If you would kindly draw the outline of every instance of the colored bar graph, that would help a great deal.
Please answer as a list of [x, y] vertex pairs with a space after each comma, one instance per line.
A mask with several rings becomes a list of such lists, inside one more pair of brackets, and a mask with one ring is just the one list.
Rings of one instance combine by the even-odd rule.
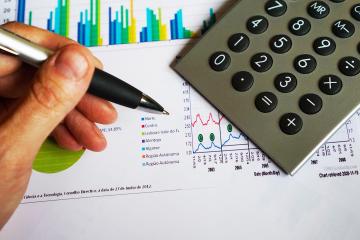
[[172, 40], [181, 39], [185, 39], [190, 38], [194, 36], [194, 33], [190, 30], [184, 27], [183, 20], [183, 11], [180, 9], [175, 15], [174, 19], [170, 20], [171, 32], [171, 38]]
[[109, 7], [109, 45], [123, 44], [136, 43], [137, 39], [136, 38], [136, 20], [134, 16], [133, 0], [130, 0], [130, 17], [129, 14], [129, 10], [124, 8], [124, 6], [121, 6], [119, 11], [115, 11], [115, 16], [113, 20], [114, 15], [111, 7]]
[[70, 11], [70, 0], [58, 0], [57, 6], [54, 11], [51, 11], [49, 17], [47, 21], [47, 30], [58, 34], [67, 37], [69, 37], [69, 33]]
[[159, 7], [157, 14], [151, 9], [147, 8], [146, 11], [146, 23], [147, 21], [146, 27], [143, 27], [141, 32], [140, 33], [140, 42], [148, 42], [159, 41], [163, 41], [168, 39], [167, 27], [162, 21], [162, 11]]
[[209, 21], [203, 21], [203, 26], [201, 32], [203, 34], [204, 34], [216, 23], [217, 19], [213, 9], [211, 7], [210, 12], [210, 17]]
[[90, 17], [89, 14], [89, 10], [82, 11], [80, 14], [80, 20], [78, 23], [78, 41], [79, 43], [89, 47], [92, 46], [99, 46], [103, 45], [103, 40], [101, 37], [101, 4], [100, 0], [90, 0]]
[[17, 21], [21, 23], [25, 23], [25, 14], [26, 4], [26, 0], [18, 0], [17, 18]]

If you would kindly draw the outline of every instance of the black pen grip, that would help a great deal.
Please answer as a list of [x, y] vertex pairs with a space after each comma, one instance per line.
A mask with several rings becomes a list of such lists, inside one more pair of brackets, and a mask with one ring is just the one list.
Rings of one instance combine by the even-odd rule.
[[112, 75], [106, 72], [99, 69], [95, 69], [95, 70], [88, 92], [89, 93], [96, 96], [117, 104], [134, 109], [138, 107], [141, 101], [143, 95], [142, 92], [123, 81]]

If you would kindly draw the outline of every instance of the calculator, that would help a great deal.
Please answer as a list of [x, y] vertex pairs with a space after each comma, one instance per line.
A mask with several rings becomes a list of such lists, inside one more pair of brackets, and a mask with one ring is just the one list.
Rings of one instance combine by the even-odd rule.
[[260, 148], [282, 169], [292, 176], [360, 107], [360, 1], [348, 0], [326, 0], [320, 1], [298, 0], [239, 0], [227, 14], [196, 44], [174, 64], [174, 69]]

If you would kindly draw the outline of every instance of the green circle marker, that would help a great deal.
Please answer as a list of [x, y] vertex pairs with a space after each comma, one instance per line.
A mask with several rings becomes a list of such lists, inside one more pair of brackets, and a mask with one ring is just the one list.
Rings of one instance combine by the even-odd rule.
[[210, 135], [210, 139], [213, 143], [215, 139], [215, 136], [212, 132]]
[[233, 130], [233, 126], [230, 124], [229, 125], [228, 123], [227, 130], [230, 134]]
[[199, 142], [202, 143], [204, 139], [203, 135], [201, 134], [199, 134], [198, 137]]
[[42, 146], [33, 164], [33, 170], [42, 173], [50, 174], [57, 173], [64, 171], [68, 169], [72, 166], [81, 158], [85, 151], [84, 150], [77, 152], [73, 152], [62, 149], [54, 142], [51, 140], [47, 140]]

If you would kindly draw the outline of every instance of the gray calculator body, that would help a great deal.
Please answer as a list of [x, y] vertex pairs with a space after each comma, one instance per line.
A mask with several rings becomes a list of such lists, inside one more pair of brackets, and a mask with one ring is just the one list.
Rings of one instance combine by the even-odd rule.
[[[359, 42], [360, 22], [351, 16], [351, 10], [359, 1], [321, 1], [329, 6], [329, 12], [326, 17], [319, 19], [310, 16], [308, 10], [309, 4], [316, 1], [299, 0], [295, 1], [284, 1], [287, 6], [286, 12], [280, 16], [271, 16], [267, 11], [265, 5], [267, 1], [251, 0], [241, 0], [183, 57], [174, 66], [175, 70], [234, 124], [242, 131], [278, 165], [287, 173], [293, 175], [336, 131], [360, 106], [360, 81], [358, 73], [347, 74], [347, 70], [355, 68], [352, 58], [343, 59], [347, 57], [359, 58], [358, 46]], [[295, 89], [287, 93], [280, 92], [274, 85], [274, 79], [283, 72], [291, 73], [297, 78], [297, 84]], [[337, 94], [330, 95], [323, 92], [319, 87], [319, 81], [323, 76], [336, 75], [342, 82], [341, 90]], [[287, 113], [294, 113], [302, 120], [301, 129], [295, 134], [286, 134], [279, 126], [281, 120]], [[291, 38], [292, 44], [291, 49], [281, 55], [271, 50], [269, 43], [274, 35], [285, 34]], [[322, 102], [321, 110], [315, 113], [309, 114], [304, 112], [300, 105], [300, 100], [307, 94], [314, 94], [321, 98]], [[251, 87], [245, 91], [235, 91], [232, 81], [235, 74], [240, 71], [245, 71], [251, 73], [254, 81]], [[323, 56], [314, 51], [314, 41], [320, 37], [330, 37], [336, 44], [336, 49], [329, 56]], [[275, 108], [268, 112], [262, 112], [257, 109], [256, 100], [262, 92], [269, 92], [276, 96], [277, 103]], [[229, 38], [236, 33], [243, 33], [249, 37], [249, 46], [243, 52], [235, 52], [229, 49]], [[302, 17], [308, 20], [311, 25], [309, 32], [301, 36], [295, 35], [289, 31], [289, 23], [296, 17]], [[268, 53], [273, 59], [271, 67], [263, 72], [254, 70], [251, 60], [257, 53]], [[295, 59], [305, 54], [311, 55], [316, 61], [316, 67], [309, 73], [300, 73], [294, 66], [295, 64], [304, 65], [305, 62], [295, 63]], [[255, 34], [246, 26], [252, 16], [264, 16], [268, 21], [267, 30], [259, 34]], [[215, 52], [222, 52], [227, 53], [231, 62], [223, 69], [219, 71], [212, 69], [209, 62]], [[334, 34], [334, 28], [342, 32], [343, 22], [338, 20], [348, 20], [355, 27], [353, 35], [342, 38]], [[319, 5], [315, 5], [314, 10], [320, 11]], [[269, 99], [260, 98], [267, 104]], [[290, 125], [292, 119], [287, 119]], [[344, 70], [339, 69], [341, 64]]]

